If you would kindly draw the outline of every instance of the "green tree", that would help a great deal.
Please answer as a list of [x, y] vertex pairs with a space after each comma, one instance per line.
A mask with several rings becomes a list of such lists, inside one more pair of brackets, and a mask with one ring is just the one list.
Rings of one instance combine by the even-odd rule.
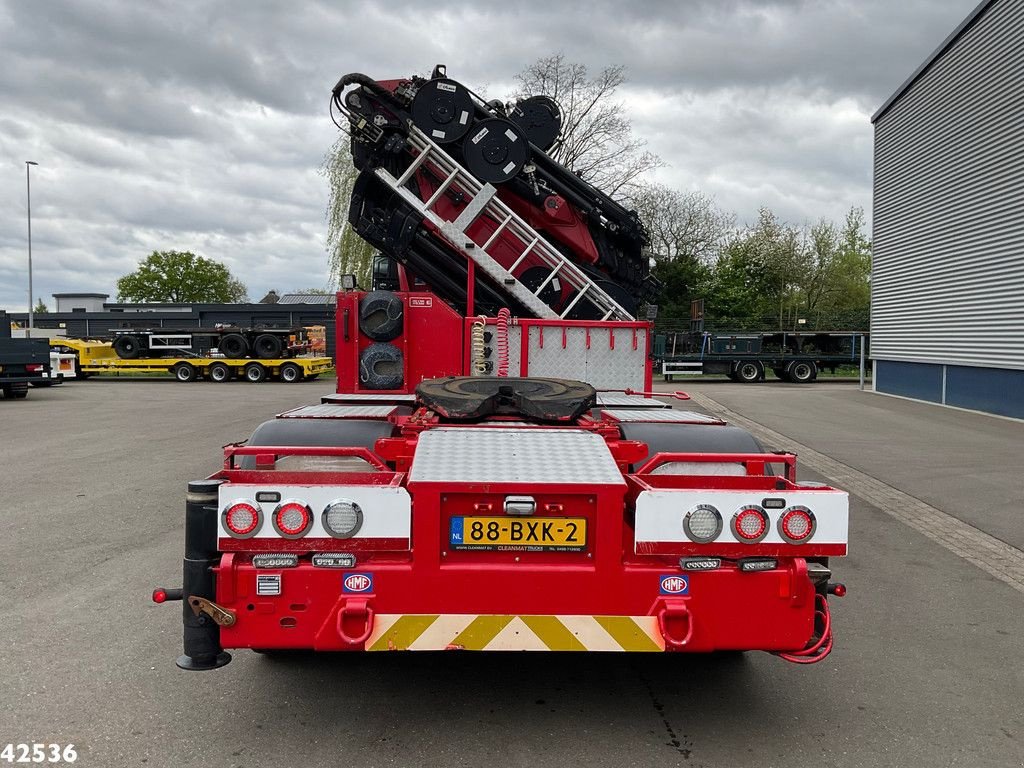
[[352, 192], [358, 173], [353, 164], [348, 136], [343, 135], [331, 146], [320, 172], [327, 178], [330, 194], [327, 211], [327, 249], [329, 256], [329, 273], [333, 286], [340, 285], [340, 276], [344, 274], [355, 274], [358, 286], [369, 289], [371, 282], [372, 264], [377, 251], [357, 234], [347, 218]]
[[33, 313], [37, 315], [42, 314], [46, 314], [50, 311], [40, 296], [37, 301], [37, 303], [33, 309]]
[[155, 251], [139, 264], [135, 271], [118, 279], [117, 284], [118, 300], [141, 303], [156, 302], [188, 303], [197, 302], [231, 303], [245, 300], [247, 291], [245, 286], [231, 274], [227, 267], [215, 261], [188, 252], [168, 251]]

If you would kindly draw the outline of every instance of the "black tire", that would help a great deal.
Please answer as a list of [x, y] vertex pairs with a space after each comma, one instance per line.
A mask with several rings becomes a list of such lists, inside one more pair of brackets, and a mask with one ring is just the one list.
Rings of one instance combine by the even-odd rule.
[[760, 381], [764, 378], [764, 368], [760, 361], [752, 360], [740, 361], [736, 364], [734, 371], [737, 381], [744, 383], [754, 383]]
[[282, 340], [277, 336], [269, 334], [261, 334], [255, 338], [253, 345], [253, 351], [256, 357], [263, 359], [271, 359], [280, 357], [284, 346]]
[[211, 381], [219, 383], [230, 381], [233, 373], [231, 367], [224, 363], [218, 362], [211, 365], [208, 370], [208, 376]]
[[401, 335], [403, 329], [404, 313], [404, 305], [400, 298], [395, 294], [389, 291], [377, 290], [366, 294], [360, 302], [359, 309], [359, 329], [362, 334], [376, 341], [383, 342], [390, 341]]
[[247, 356], [249, 352], [249, 345], [245, 337], [240, 334], [234, 333], [223, 335], [218, 344], [218, 349], [226, 358], [243, 358]]
[[817, 378], [818, 370], [816, 364], [812, 361], [795, 361], [790, 363], [787, 369], [788, 380], [794, 383], [808, 383], [813, 381]]
[[195, 381], [198, 375], [197, 369], [189, 363], [182, 362], [177, 364], [172, 368], [172, 372], [177, 381], [185, 383]]
[[265, 381], [267, 377], [267, 371], [266, 367], [259, 363], [249, 363], [244, 370], [244, 376], [246, 381], [253, 383], [259, 383]]
[[396, 345], [385, 343], [376, 343], [369, 346], [360, 354], [359, 365], [360, 382], [367, 388], [373, 390], [392, 390], [401, 388], [404, 382], [403, 361], [403, 355]]
[[142, 353], [144, 345], [139, 337], [128, 335], [120, 335], [114, 339], [112, 346], [115, 352], [121, 359], [137, 359]]
[[788, 375], [785, 369], [786, 368], [776, 367], [771, 369], [778, 380], [789, 381]]
[[16, 399], [22, 399], [26, 398], [28, 394], [27, 387], [26, 389], [21, 389], [13, 390], [10, 395], [11, 396]]
[[299, 365], [292, 363], [286, 363], [280, 366], [279, 377], [282, 382], [289, 383], [299, 382], [303, 380], [303, 372]]

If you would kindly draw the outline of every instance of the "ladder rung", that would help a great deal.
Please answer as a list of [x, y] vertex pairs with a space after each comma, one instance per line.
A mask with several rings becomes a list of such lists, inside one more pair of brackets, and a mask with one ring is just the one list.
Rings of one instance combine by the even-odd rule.
[[485, 251], [489, 248], [492, 243], [497, 239], [506, 227], [512, 220], [513, 217], [510, 213], [498, 226], [492, 234], [481, 247]]
[[457, 176], [459, 172], [457, 168], [450, 173], [431, 196], [424, 204], [424, 209], [430, 209], [433, 205], [445, 192]]
[[512, 265], [508, 269], [509, 273], [514, 273], [515, 270], [529, 254], [537, 244], [540, 238], [538, 236], [533, 238], [533, 239], [522, 253]]
[[417, 171], [426, 159], [430, 151], [430, 146], [425, 146], [421, 148], [419, 153], [410, 165], [402, 174], [397, 181], [397, 186], [403, 186]]
[[556, 276], [564, 265], [564, 262], [558, 264], [538, 288], [534, 291], [534, 295], [538, 296], [543, 290]]
[[573, 308], [580, 300], [589, 289], [593, 283], [589, 283], [584, 286], [561, 314], [560, 317], [564, 319]]

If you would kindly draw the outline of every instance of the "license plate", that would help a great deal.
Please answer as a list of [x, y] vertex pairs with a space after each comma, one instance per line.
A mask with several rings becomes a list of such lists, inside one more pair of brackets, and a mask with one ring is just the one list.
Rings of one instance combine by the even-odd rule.
[[536, 519], [507, 517], [453, 517], [450, 522], [450, 547], [459, 550], [533, 551], [583, 551], [586, 547], [586, 532], [587, 520], [583, 518], [540, 518]]

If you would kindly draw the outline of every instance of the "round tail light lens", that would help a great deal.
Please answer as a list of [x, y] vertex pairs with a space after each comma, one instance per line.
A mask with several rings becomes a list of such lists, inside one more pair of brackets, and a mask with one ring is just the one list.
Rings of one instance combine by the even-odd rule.
[[733, 530], [738, 539], [746, 543], [756, 543], [762, 540], [768, 532], [768, 517], [764, 509], [756, 505], [752, 505], [741, 508], [735, 515], [732, 522]]
[[780, 518], [778, 527], [781, 537], [788, 542], [794, 544], [801, 543], [811, 538], [815, 530], [816, 524], [814, 515], [808, 508], [801, 506], [794, 506], [786, 509]]
[[273, 523], [276, 530], [282, 537], [289, 539], [296, 539], [305, 535], [311, 527], [312, 521], [312, 512], [309, 506], [302, 502], [293, 500], [287, 500], [279, 504], [275, 510], [273, 518]]
[[351, 500], [345, 499], [340, 499], [331, 502], [325, 507], [321, 518], [323, 526], [329, 535], [336, 538], [352, 538], [360, 529], [363, 522], [363, 514], [358, 504]]
[[238, 538], [249, 538], [257, 533], [262, 523], [262, 512], [260, 506], [255, 502], [247, 500], [240, 500], [231, 503], [224, 508], [222, 515], [223, 524], [231, 536]]
[[721, 514], [714, 506], [701, 504], [687, 512], [683, 520], [684, 531], [691, 540], [697, 543], [707, 543], [713, 541], [721, 532], [723, 525]]

